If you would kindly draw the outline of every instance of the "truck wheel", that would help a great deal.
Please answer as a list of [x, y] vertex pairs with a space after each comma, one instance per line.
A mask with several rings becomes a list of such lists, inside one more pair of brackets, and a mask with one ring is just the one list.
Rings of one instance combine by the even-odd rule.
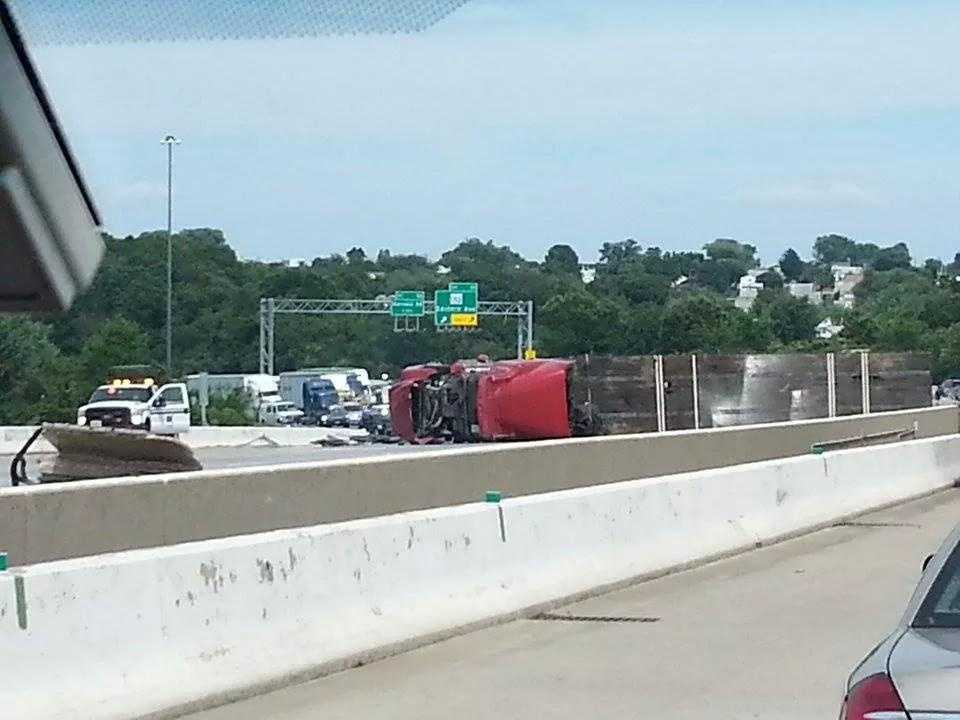
[[149, 418], [145, 420], [144, 425], [144, 430], [148, 433], [152, 432], [151, 431], [151, 423]]

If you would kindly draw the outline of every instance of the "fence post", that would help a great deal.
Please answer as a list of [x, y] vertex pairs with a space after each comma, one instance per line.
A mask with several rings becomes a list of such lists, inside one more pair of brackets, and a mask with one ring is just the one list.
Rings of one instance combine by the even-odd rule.
[[693, 403], [694, 429], [700, 429], [699, 398], [698, 375], [698, 366], [696, 354], [691, 354], [691, 369], [692, 385]]
[[827, 368], [827, 393], [828, 415], [831, 418], [836, 417], [836, 379], [835, 354], [831, 352], [826, 354]]
[[869, 357], [869, 351], [861, 351], [860, 355], [861, 365], [861, 381], [862, 403], [862, 414], [871, 414], [870, 394]]
[[664, 380], [663, 369], [663, 355], [656, 355], [654, 358], [655, 382], [655, 394], [657, 414], [657, 422], [658, 432], [662, 432], [666, 430], [665, 408]]

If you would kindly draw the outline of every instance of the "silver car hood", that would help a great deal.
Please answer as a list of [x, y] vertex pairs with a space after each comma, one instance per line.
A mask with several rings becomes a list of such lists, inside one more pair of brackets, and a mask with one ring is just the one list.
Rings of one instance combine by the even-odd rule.
[[930, 712], [951, 713], [950, 718], [960, 718], [960, 629], [920, 629], [912, 628], [907, 630], [896, 644], [889, 658], [889, 672], [906, 708], [912, 715], [916, 712]]

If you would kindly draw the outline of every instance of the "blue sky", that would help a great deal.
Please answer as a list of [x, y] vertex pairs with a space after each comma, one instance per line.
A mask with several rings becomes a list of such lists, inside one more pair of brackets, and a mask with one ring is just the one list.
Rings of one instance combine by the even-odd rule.
[[960, 16], [954, 3], [911, 0], [644, 2], [625, 0], [475, 0], [422, 34], [33, 48], [34, 53], [110, 231], [133, 234], [165, 224], [165, 154], [159, 138], [171, 131], [184, 139], [176, 151], [175, 226], [220, 226], [243, 257], [312, 257], [358, 246], [436, 255], [466, 236], [489, 237], [536, 258], [555, 242], [569, 243], [588, 261], [604, 241], [634, 237], [642, 244], [688, 250], [721, 236], [757, 244], [764, 259], [773, 260], [789, 245], [806, 255], [816, 235], [833, 231], [882, 245], [905, 240], [918, 258], [960, 252], [957, 230], [960, 117]]

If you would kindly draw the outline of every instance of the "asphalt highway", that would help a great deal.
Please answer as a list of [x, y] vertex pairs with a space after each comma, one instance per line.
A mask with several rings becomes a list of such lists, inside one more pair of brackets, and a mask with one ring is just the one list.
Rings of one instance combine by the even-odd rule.
[[588, 600], [556, 611], [578, 619], [522, 620], [469, 634], [321, 679], [190, 716], [191, 720], [448, 720], [610, 719], [717, 720], [807, 720], [836, 718], [847, 673], [896, 623], [918, 578], [923, 560], [960, 519], [960, 492], [948, 491], [783, 543]]

